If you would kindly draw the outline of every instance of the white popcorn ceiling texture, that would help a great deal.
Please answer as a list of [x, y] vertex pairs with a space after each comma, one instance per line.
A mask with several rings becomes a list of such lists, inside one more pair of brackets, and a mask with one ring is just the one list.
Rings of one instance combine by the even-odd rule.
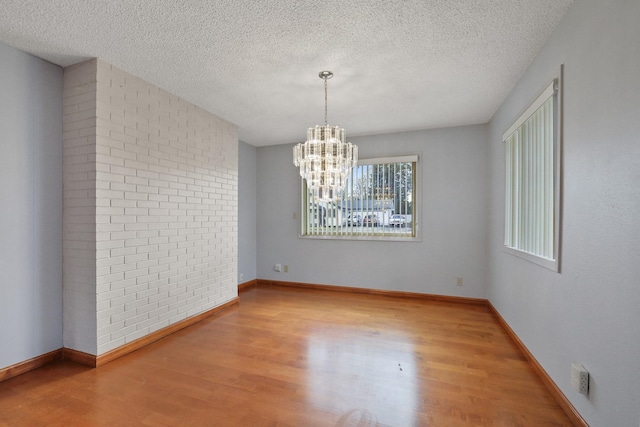
[[328, 0], [323, 2], [302, 0], [227, 0], [207, 1], [185, 0], [2, 0], [0, 7], [0, 41], [64, 67], [95, 56], [238, 125], [240, 139], [256, 146], [304, 141], [307, 128], [324, 122], [323, 82], [317, 75], [322, 70], [332, 70], [336, 76], [329, 81], [329, 124], [345, 127], [350, 136], [487, 123], [547, 39], [573, 0]]

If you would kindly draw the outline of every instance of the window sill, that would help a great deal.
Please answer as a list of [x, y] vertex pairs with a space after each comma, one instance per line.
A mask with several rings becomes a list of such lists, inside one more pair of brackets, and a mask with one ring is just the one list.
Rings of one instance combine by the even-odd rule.
[[558, 259], [552, 260], [540, 257], [536, 255], [526, 252], [505, 246], [502, 251], [512, 255], [525, 260], [529, 262], [543, 267], [547, 269], [558, 273], [560, 272]]
[[405, 237], [393, 236], [371, 235], [367, 236], [359, 236], [337, 235], [315, 236], [317, 235], [298, 235], [298, 238], [302, 239], [317, 240], [335, 240], [358, 241], [383, 241], [390, 242], [421, 242], [421, 238], [417, 236], [409, 236]]

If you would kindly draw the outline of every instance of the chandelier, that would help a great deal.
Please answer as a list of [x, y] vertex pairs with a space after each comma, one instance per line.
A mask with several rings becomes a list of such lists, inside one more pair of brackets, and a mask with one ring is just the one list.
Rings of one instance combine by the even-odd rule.
[[319, 77], [324, 80], [325, 104], [325, 122], [324, 126], [317, 125], [307, 130], [307, 140], [303, 143], [298, 143], [293, 150], [293, 161], [295, 166], [300, 168], [300, 174], [306, 181], [307, 187], [312, 193], [315, 200], [329, 201], [337, 199], [341, 190], [345, 187], [351, 169], [357, 165], [358, 151], [357, 146], [346, 141], [346, 130], [338, 126], [328, 126], [327, 121], [327, 80], [333, 77], [333, 73], [329, 71], [323, 71], [319, 73]]

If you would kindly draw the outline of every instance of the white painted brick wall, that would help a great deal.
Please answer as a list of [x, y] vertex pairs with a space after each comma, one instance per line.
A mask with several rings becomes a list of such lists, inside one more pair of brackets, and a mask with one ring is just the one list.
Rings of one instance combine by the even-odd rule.
[[[236, 127], [203, 110], [110, 65], [98, 60], [94, 66], [96, 116], [91, 122], [91, 115], [78, 113], [77, 118], [85, 125], [95, 124], [93, 147], [83, 138], [91, 140], [91, 135], [80, 137], [74, 134], [70, 141], [80, 140], [78, 147], [69, 145], [69, 162], [65, 161], [65, 210], [67, 193], [82, 221], [69, 229], [70, 236], [79, 242], [76, 255], [94, 259], [86, 270], [93, 272], [96, 351], [90, 353], [99, 355], [162, 328], [225, 303], [237, 296], [237, 210], [238, 144]], [[93, 178], [93, 185], [75, 184], [67, 188], [66, 184]], [[93, 213], [93, 223], [83, 232], [80, 224], [90, 220]], [[83, 94], [78, 100], [92, 101]], [[94, 251], [83, 252], [88, 244]], [[92, 69], [89, 62], [79, 66]], [[65, 137], [65, 157], [68, 151]]]
[[97, 154], [97, 199], [101, 201], [96, 209], [97, 221], [97, 248], [110, 250], [106, 259], [117, 259], [97, 275], [97, 284], [109, 284], [97, 296], [97, 301], [104, 309], [98, 312], [98, 355], [190, 316], [196, 315], [237, 297], [236, 269], [237, 251], [237, 133], [236, 127], [207, 112], [102, 61], [98, 61], [97, 78], [97, 102], [98, 106], [96, 150]]

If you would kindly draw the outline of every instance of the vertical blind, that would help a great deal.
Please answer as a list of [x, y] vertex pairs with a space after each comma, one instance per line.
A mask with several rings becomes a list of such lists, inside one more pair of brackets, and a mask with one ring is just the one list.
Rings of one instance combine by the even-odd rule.
[[303, 211], [307, 213], [303, 223], [302, 234], [306, 236], [337, 237], [415, 237], [416, 226], [414, 213], [415, 193], [415, 170], [418, 156], [404, 156], [363, 160], [353, 169], [344, 189], [337, 200], [329, 202], [315, 201], [311, 192], [307, 190], [303, 179]]
[[554, 152], [555, 148], [554, 95], [556, 91], [554, 81], [510, 129], [505, 135], [506, 168], [505, 203], [505, 246], [549, 260], [555, 260], [555, 169]]

